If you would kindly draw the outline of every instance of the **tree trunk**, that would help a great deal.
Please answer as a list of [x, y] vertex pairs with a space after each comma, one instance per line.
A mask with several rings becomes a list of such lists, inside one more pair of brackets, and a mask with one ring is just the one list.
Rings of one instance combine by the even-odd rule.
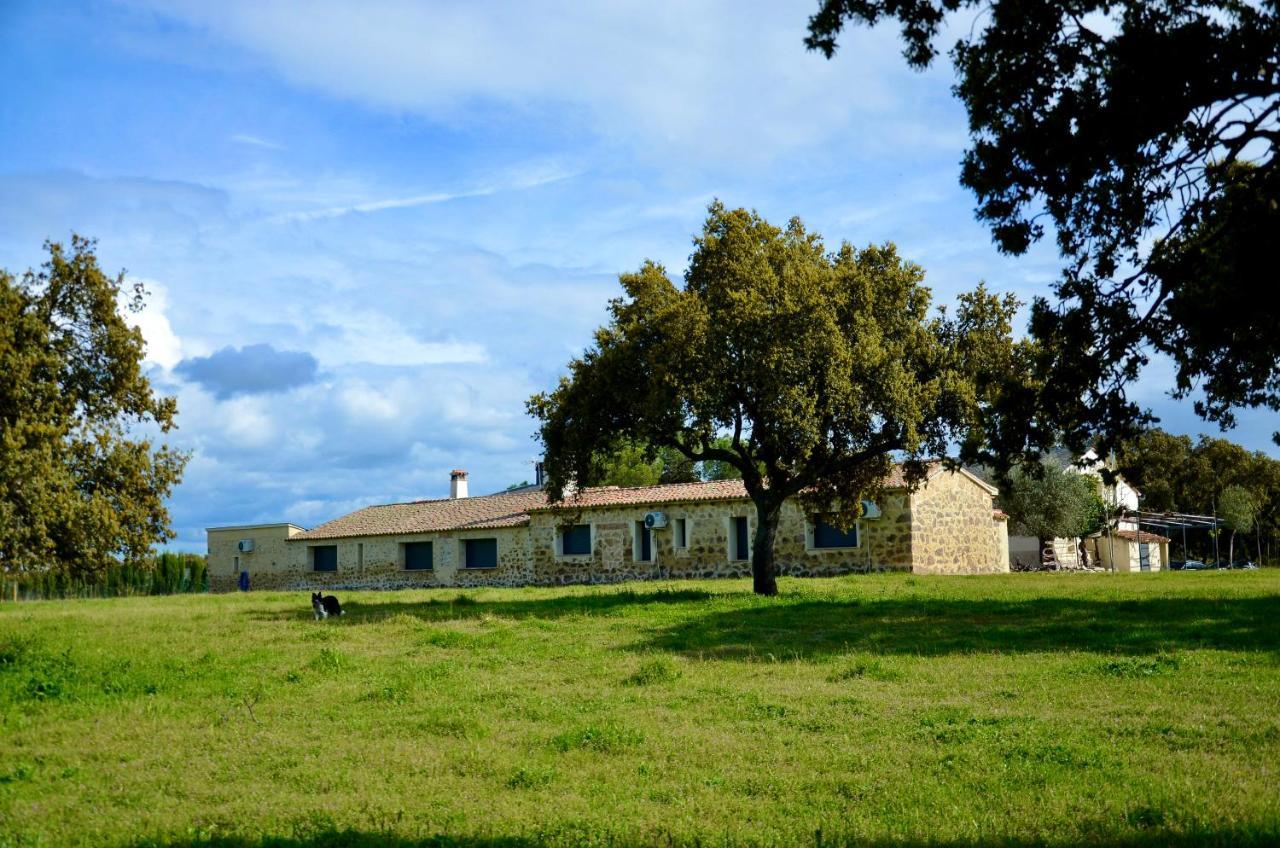
[[773, 596], [778, 594], [774, 556], [774, 545], [780, 513], [781, 505], [765, 500], [756, 501], [757, 517], [752, 556], [753, 591], [759, 595]]
[[1234, 561], [1234, 543], [1236, 532], [1233, 528], [1229, 544], [1229, 550], [1228, 565], [1230, 566]]

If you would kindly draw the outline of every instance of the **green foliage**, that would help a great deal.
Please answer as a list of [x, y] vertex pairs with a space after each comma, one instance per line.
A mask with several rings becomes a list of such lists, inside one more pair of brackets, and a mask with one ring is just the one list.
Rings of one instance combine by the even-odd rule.
[[1105, 507], [1098, 493], [1099, 482], [1097, 478], [1075, 472], [1051, 457], [1034, 466], [1020, 466], [1011, 473], [1007, 485], [1000, 491], [999, 505], [1009, 516], [1010, 534], [1033, 536], [1039, 539], [1079, 537], [1100, 528]]
[[1005, 422], [993, 414], [997, 399], [1012, 387], [1021, 388], [1030, 347], [1012, 342], [1010, 321], [1019, 303], [992, 295], [982, 287], [962, 297], [954, 316], [932, 314], [921, 268], [901, 259], [892, 244], [856, 250], [846, 243], [832, 253], [795, 218], [782, 230], [745, 209], [730, 210], [713, 203], [681, 289], [654, 262], [620, 278], [625, 295], [610, 302], [610, 323], [597, 331], [595, 345], [569, 365], [569, 374], [554, 391], [533, 396], [527, 408], [540, 422], [550, 497], [559, 498], [569, 486], [650, 482], [664, 450], [696, 463], [719, 463], [702, 471], [723, 478], [727, 466], [740, 474], [759, 515], [752, 564], [758, 592], [775, 593], [773, 546], [779, 510], [786, 497], [801, 497], [812, 511], [834, 513], [847, 524], [857, 518], [862, 498], [877, 498], [898, 453], [912, 482], [923, 478], [926, 458], [940, 456], [957, 441], [967, 456], [978, 456], [1004, 432]]
[[[1142, 492], [1144, 509], [1225, 516], [1222, 505], [1225, 496], [1233, 513], [1237, 504], [1252, 517], [1247, 530], [1242, 526], [1233, 529], [1251, 534], [1260, 560], [1273, 561], [1266, 553], [1280, 546], [1280, 461], [1260, 452], [1251, 452], [1227, 440], [1202, 436], [1196, 442], [1186, 436], [1175, 436], [1154, 428], [1122, 444], [1117, 452], [1121, 473]], [[1227, 496], [1230, 489], [1239, 489], [1239, 493]]]
[[1258, 505], [1251, 493], [1243, 487], [1234, 485], [1224, 489], [1218, 505], [1218, 511], [1224, 523], [1234, 531], [1249, 532], [1253, 529], [1258, 510]]
[[0, 599], [11, 596], [15, 584], [20, 597], [27, 599], [43, 599], [90, 597], [121, 597], [141, 595], [156, 595], [208, 591], [207, 561], [205, 556], [187, 553], [163, 552], [151, 556], [140, 564], [113, 562], [100, 572], [89, 576], [78, 576], [61, 569], [36, 570], [0, 577]]
[[[1080, 453], [1092, 431], [1119, 438], [1148, 423], [1147, 414], [1125, 397], [1125, 386], [1141, 373], [1153, 348], [1176, 363], [1175, 395], [1204, 391], [1197, 412], [1230, 427], [1233, 406], [1280, 408], [1280, 300], [1258, 288], [1259, 280], [1274, 277], [1272, 252], [1280, 221], [1280, 16], [1275, 3], [1239, 3], [1232, 0], [1133, 0], [1030, 4], [1016, 0], [824, 0], [809, 24], [808, 46], [832, 56], [846, 20], [873, 25], [886, 18], [900, 23], [908, 62], [921, 69], [933, 61], [943, 31], [960, 35], [950, 52], [958, 79], [955, 90], [968, 112], [972, 145], [965, 154], [961, 182], [977, 196], [979, 214], [1004, 252], [1022, 254], [1045, 235], [1055, 239], [1065, 265], [1051, 299], [1036, 299], [1030, 329], [1041, 345], [1045, 395], [1070, 446]], [[1028, 437], [1047, 448], [1055, 433], [1034, 427]]]
[[[73, 235], [70, 254], [59, 243], [46, 243], [50, 258], [39, 273], [28, 271], [19, 279], [0, 269], [0, 570], [9, 574], [55, 569], [79, 579], [101, 579], [117, 562], [140, 568], [148, 562], [152, 545], [172, 537], [165, 500], [180, 478], [187, 456], [133, 435], [139, 424], [152, 424], [163, 434], [173, 428], [177, 402], [155, 394], [141, 367], [145, 345], [140, 332], [120, 315], [124, 277], [109, 278], [99, 269], [92, 241]], [[128, 306], [140, 308], [145, 292], [137, 285]]]
[[[698, 482], [708, 480], [741, 479], [741, 472], [728, 463], [718, 460], [695, 461], [671, 447], [653, 447], [628, 441], [599, 458], [600, 474], [598, 481], [600, 485], [627, 487], [656, 485], [662, 483]], [[730, 441], [727, 437], [713, 439], [713, 446], [728, 449]]]
[[[817, 580], [781, 579], [781, 596], [762, 602], [744, 579], [468, 591], [471, 604], [452, 603], [456, 591], [435, 589], [355, 593], [341, 621], [317, 622], [299, 591], [0, 604], [0, 845], [269, 848], [469, 846], [475, 848], [816, 845], [879, 846], [1263, 846], [1280, 838], [1273, 766], [1280, 760], [1280, 721], [1265, 705], [1280, 702], [1280, 571], [1201, 574], [972, 576], [961, 580], [879, 573]], [[473, 640], [447, 649], [420, 643], [427, 631], [459, 632]], [[659, 662], [680, 674], [636, 686], [627, 678]], [[324, 647], [337, 659], [323, 668], [310, 667]], [[511, 638], [483, 639], [500, 626]]]

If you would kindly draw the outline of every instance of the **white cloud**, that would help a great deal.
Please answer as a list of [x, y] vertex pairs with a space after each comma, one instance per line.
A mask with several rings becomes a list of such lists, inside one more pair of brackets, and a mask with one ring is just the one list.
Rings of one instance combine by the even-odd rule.
[[123, 311], [126, 321], [140, 329], [146, 342], [145, 361], [157, 364], [166, 369], [172, 369], [183, 357], [182, 342], [172, 327], [166, 313], [169, 308], [168, 288], [160, 281], [129, 276], [126, 280], [127, 294], [131, 294], [133, 284], [140, 283], [145, 287], [147, 294], [140, 312]]
[[484, 197], [506, 191], [525, 190], [572, 178], [576, 173], [551, 170], [546, 172], [534, 172], [470, 189], [453, 192], [435, 192], [404, 197], [362, 201], [312, 210], [287, 213], [273, 217], [272, 222], [305, 222], [339, 217], [353, 213], [366, 213], [431, 205], [466, 198]]
[[[816, 146], [844, 129], [864, 127], [863, 138], [874, 139], [876, 122], [924, 90], [946, 91], [947, 81], [913, 73], [900, 61], [897, 41], [859, 27], [848, 30], [836, 62], [806, 51], [802, 43], [812, 2], [742, 4], [728, 0], [694, 4], [680, 2], [538, 3], [508, 2], [482, 5], [388, 0], [356, 4], [332, 0], [304, 3], [237, 1], [220, 3], [151, 3], [157, 13], [180, 18], [274, 66], [285, 78], [332, 95], [457, 126], [521, 115], [529, 122], [581, 127], [600, 137], [663, 157], [675, 149], [691, 155], [767, 162], [788, 151]], [[899, 133], [909, 143], [935, 144], [939, 128], [921, 122]]]
[[238, 396], [221, 403], [218, 408], [216, 421], [230, 443], [239, 448], [257, 449], [269, 447], [277, 442], [278, 429], [267, 399], [253, 396]]
[[236, 143], [268, 150], [278, 151], [282, 151], [286, 150], [285, 146], [250, 134], [233, 134], [229, 140]]
[[342, 336], [316, 348], [315, 353], [322, 366], [333, 367], [358, 363], [385, 366], [419, 366], [485, 362], [488, 358], [484, 343], [450, 338], [442, 341], [426, 341], [408, 331], [387, 312], [368, 308], [343, 308], [326, 305], [310, 310], [310, 316], [316, 322], [339, 330]]

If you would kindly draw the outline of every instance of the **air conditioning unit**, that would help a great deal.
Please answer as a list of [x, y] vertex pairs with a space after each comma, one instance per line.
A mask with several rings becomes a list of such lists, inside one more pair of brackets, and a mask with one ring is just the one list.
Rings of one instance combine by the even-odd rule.
[[650, 512], [645, 515], [644, 524], [647, 529], [657, 529], [666, 528], [668, 521], [666, 514], [662, 512]]
[[241, 553], [249, 553], [254, 551], [254, 539], [242, 539], [237, 542], [237, 550]]
[[870, 520], [881, 518], [881, 508], [875, 503], [868, 500], [862, 500], [861, 504], [863, 512], [863, 518]]

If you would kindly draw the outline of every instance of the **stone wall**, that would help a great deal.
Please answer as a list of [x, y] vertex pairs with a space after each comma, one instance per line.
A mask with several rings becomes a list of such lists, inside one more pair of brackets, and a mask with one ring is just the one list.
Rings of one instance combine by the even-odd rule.
[[[385, 589], [444, 586], [514, 586], [532, 583], [528, 527], [519, 526], [478, 530], [327, 540], [294, 540], [288, 544], [288, 555], [268, 568], [250, 569], [250, 589], [283, 590]], [[463, 545], [466, 539], [497, 539], [498, 565], [492, 569], [469, 569], [464, 566]], [[429, 570], [409, 570], [404, 567], [403, 543], [433, 542], [433, 568]], [[337, 546], [337, 571], [317, 572], [312, 568], [309, 548], [327, 545]], [[236, 588], [235, 578], [216, 582], [211, 576], [210, 591], [230, 591]]]
[[928, 479], [911, 497], [912, 533], [912, 571], [916, 573], [959, 574], [1009, 572], [1008, 550], [997, 542], [1000, 531], [994, 524], [1007, 528], [1006, 523], [993, 518], [993, 495], [964, 473], [943, 471]]
[[[535, 584], [585, 583], [668, 578], [742, 577], [751, 574], [750, 559], [730, 559], [731, 519], [745, 516], [752, 543], [757, 524], [754, 506], [749, 501], [673, 503], [585, 509], [576, 514], [543, 512], [533, 513], [530, 526]], [[813, 549], [811, 524], [799, 504], [784, 504], [775, 541], [775, 556], [780, 574], [795, 576], [823, 576], [860, 571], [910, 568], [911, 523], [905, 494], [886, 497], [881, 519], [859, 521], [859, 545], [853, 548]], [[592, 527], [592, 554], [588, 556], [557, 556], [556, 535], [566, 520]], [[668, 527], [652, 532], [653, 561], [639, 561], [636, 556], [636, 525], [650, 511], [661, 511], [668, 517]], [[686, 521], [687, 547], [675, 547], [675, 524], [680, 518]]]
[[996, 554], [999, 558], [998, 562], [1004, 562], [1007, 568], [1013, 564], [1010, 555], [1010, 537], [1008, 531], [1008, 521], [1004, 518], [997, 518], [993, 516], [992, 529]]

